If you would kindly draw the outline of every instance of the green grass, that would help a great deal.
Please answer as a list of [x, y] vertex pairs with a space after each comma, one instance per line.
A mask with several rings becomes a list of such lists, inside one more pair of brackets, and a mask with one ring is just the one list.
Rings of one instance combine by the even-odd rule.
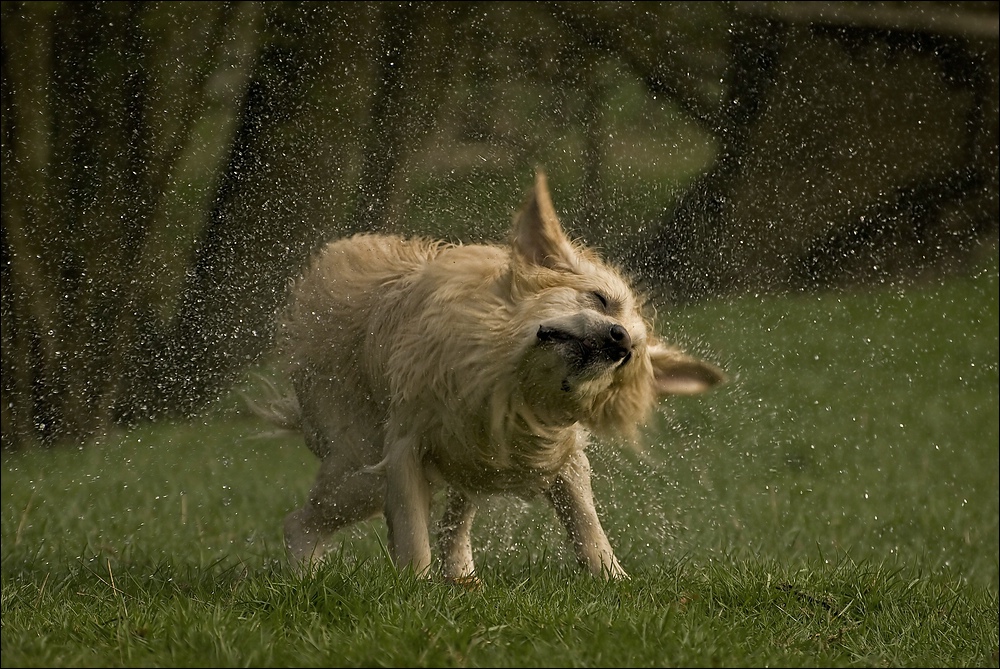
[[594, 449], [595, 489], [606, 528], [632, 581], [606, 584], [578, 572], [551, 512], [542, 505], [498, 499], [482, 511], [473, 537], [484, 588], [473, 591], [398, 575], [384, 556], [384, 524], [374, 521], [344, 533], [343, 547], [317, 577], [303, 580], [286, 569], [279, 532], [283, 515], [302, 502], [317, 465], [295, 437], [259, 436], [267, 427], [241, 412], [231, 397], [194, 423], [145, 426], [86, 447], [4, 455], [2, 474], [2, 665], [11, 666], [998, 666], [998, 452], [998, 276], [995, 250], [971, 277], [863, 292], [729, 300], [660, 315], [667, 330], [692, 349], [722, 362], [734, 377], [731, 384], [705, 397], [677, 399], [655, 420], [641, 453], [598, 443]]

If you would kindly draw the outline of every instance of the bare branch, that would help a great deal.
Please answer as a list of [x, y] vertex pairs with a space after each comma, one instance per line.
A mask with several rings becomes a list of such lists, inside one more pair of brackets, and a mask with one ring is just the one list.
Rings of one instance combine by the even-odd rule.
[[874, 3], [794, 1], [784, 2], [751, 1], [732, 3], [733, 8], [739, 13], [760, 16], [793, 24], [825, 25], [956, 36], [977, 40], [996, 40], [1000, 34], [996, 3], [977, 3], [983, 9], [973, 10], [930, 2], [898, 3]]

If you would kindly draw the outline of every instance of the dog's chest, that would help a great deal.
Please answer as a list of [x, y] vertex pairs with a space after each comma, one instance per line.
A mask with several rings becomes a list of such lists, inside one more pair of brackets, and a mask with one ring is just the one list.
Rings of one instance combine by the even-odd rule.
[[577, 441], [571, 434], [558, 439], [544, 439], [529, 435], [506, 442], [481, 445], [467, 449], [461, 454], [435, 449], [430, 452], [430, 463], [447, 483], [475, 494], [511, 494], [526, 497], [531, 497], [547, 490], [574, 450], [578, 447]]

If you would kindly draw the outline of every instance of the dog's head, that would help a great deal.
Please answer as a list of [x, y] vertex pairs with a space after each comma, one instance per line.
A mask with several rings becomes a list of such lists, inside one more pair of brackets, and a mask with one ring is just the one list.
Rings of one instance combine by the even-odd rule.
[[660, 395], [700, 393], [725, 380], [725, 374], [716, 367], [657, 341], [641, 313], [638, 298], [622, 275], [590, 250], [570, 241], [562, 230], [552, 203], [544, 173], [538, 171], [533, 189], [514, 221], [512, 236], [512, 294], [524, 352], [521, 373], [524, 394], [538, 417], [579, 421], [599, 433], [633, 433], [637, 424], [642, 422]]

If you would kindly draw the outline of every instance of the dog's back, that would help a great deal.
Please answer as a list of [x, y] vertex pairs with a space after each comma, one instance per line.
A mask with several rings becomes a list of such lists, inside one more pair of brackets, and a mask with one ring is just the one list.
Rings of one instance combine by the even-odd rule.
[[292, 288], [290, 302], [282, 316], [280, 338], [294, 374], [305, 368], [339, 375], [363, 359], [369, 335], [378, 324], [377, 317], [389, 300], [440, 251], [441, 244], [423, 240], [405, 240], [395, 236], [360, 235], [329, 243], [315, 256], [305, 272]]

